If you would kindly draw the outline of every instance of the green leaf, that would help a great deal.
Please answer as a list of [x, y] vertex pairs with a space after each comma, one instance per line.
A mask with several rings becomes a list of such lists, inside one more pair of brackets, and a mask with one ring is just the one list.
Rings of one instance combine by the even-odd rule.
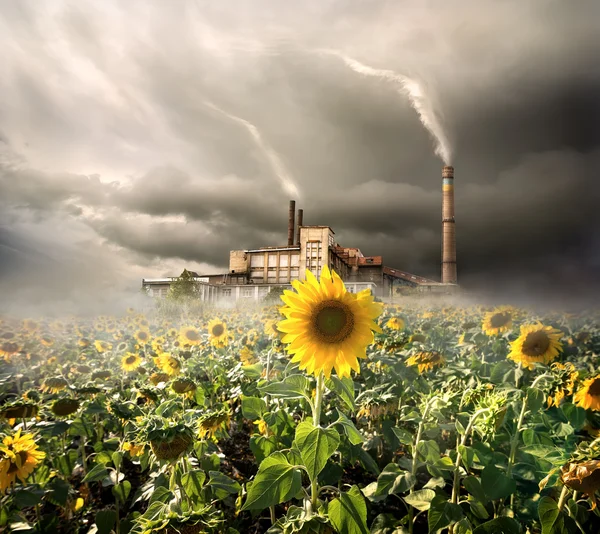
[[239, 493], [241, 487], [238, 482], [217, 471], [209, 471], [210, 480], [208, 484], [212, 489], [215, 495], [219, 499], [224, 499], [230, 495]]
[[338, 433], [334, 428], [326, 429], [315, 427], [311, 422], [305, 421], [298, 425], [296, 429], [295, 442], [300, 452], [303, 462], [307, 469], [310, 480], [314, 481], [325, 466], [328, 460], [335, 451], [339, 443], [340, 438]]
[[468, 476], [463, 479], [463, 484], [468, 493], [472, 496], [479, 501], [484, 504], [488, 502], [488, 500], [481, 484], [480, 480], [474, 476]]
[[528, 409], [534, 413], [539, 411], [542, 407], [546, 401], [546, 395], [541, 389], [531, 387], [527, 390], [526, 399]]
[[242, 395], [242, 412], [244, 417], [250, 420], [254, 421], [262, 418], [263, 414], [267, 411], [267, 407], [266, 403], [263, 399], [255, 397], [250, 397]]
[[483, 524], [477, 527], [473, 532], [473, 534], [518, 534], [522, 531], [519, 523], [510, 517], [499, 517]]
[[255, 364], [242, 367], [242, 371], [245, 377], [253, 380], [257, 380], [261, 378], [264, 368], [263, 364], [259, 363]]
[[188, 497], [200, 497], [202, 488], [206, 478], [204, 471], [200, 470], [193, 470], [186, 473], [182, 476], [182, 484], [185, 492]]
[[84, 478], [82, 482], [90, 482], [99, 481], [103, 479], [108, 476], [108, 471], [104, 465], [98, 464], [93, 467], [87, 474]]
[[112, 530], [116, 523], [117, 516], [115, 510], [103, 510], [96, 513], [95, 522], [98, 529], [98, 534], [110, 534]]
[[370, 500], [375, 501], [381, 500], [390, 494], [403, 493], [414, 487], [416, 480], [414, 476], [408, 471], [401, 470], [397, 464], [389, 463], [382, 471], [378, 478], [376, 489]]
[[[66, 506], [66, 505], [71, 487], [69, 483], [58, 477], [56, 477], [47, 485], [48, 492], [46, 498], [51, 502], [57, 506]], [[37, 478], [37, 472], [36, 474], [36, 480]]]
[[404, 501], [411, 506], [421, 511], [425, 511], [429, 509], [432, 501], [436, 495], [434, 491], [430, 489], [424, 489], [413, 492], [413, 493], [403, 497]]
[[491, 500], [506, 498], [516, 491], [516, 483], [513, 479], [509, 478], [493, 464], [490, 464], [483, 469], [481, 476], [481, 481], [483, 489], [487, 497]]
[[336, 423], [342, 426], [344, 432], [352, 445], [357, 445], [363, 443], [363, 437], [354, 424], [349, 418], [338, 410], [337, 409], [338, 416], [338, 420]]
[[92, 425], [89, 421], [78, 418], [71, 423], [68, 433], [71, 436], [81, 436], [89, 438], [93, 437], [95, 432], [93, 424]]
[[131, 489], [131, 483], [125, 479], [124, 481], [112, 487], [112, 491], [113, 495], [117, 498], [120, 503], [124, 504], [129, 496]]
[[262, 462], [252, 484], [249, 489], [247, 499], [241, 510], [262, 510], [271, 506], [287, 501], [297, 494], [301, 490], [302, 478], [301, 471], [294, 466], [290, 464], [282, 453], [275, 453]]
[[468, 519], [464, 518], [459, 521], [459, 522], [455, 524], [454, 530], [455, 534], [473, 534], [472, 527]]
[[450, 525], [462, 519], [463, 515], [462, 510], [459, 505], [447, 501], [447, 499], [443, 496], [435, 496], [431, 503], [428, 513], [428, 518], [429, 534], [433, 534]]
[[169, 491], [167, 487], [161, 486], [156, 486], [153, 492], [150, 497], [149, 504], [160, 503], [164, 504], [170, 501], [173, 497], [173, 493]]
[[120, 451], [116, 451], [112, 454], [111, 459], [114, 465], [117, 470], [120, 469], [120, 468], [124, 454], [124, 453]]
[[538, 513], [542, 527], [542, 534], [552, 534], [559, 518], [560, 514], [557, 503], [552, 498], [545, 496], [540, 499], [538, 506]]
[[56, 467], [62, 475], [69, 478], [72, 474], [78, 458], [78, 451], [71, 449], [66, 452], [66, 454], [63, 454], [57, 457], [53, 460], [55, 463]]
[[342, 492], [339, 497], [330, 502], [328, 508], [328, 514], [330, 521], [338, 533], [351, 534], [369, 534], [366, 523], [367, 512], [366, 505], [364, 498], [357, 486], [353, 486], [347, 493]]
[[259, 435], [253, 435], [250, 439], [250, 448], [255, 456], [258, 464], [260, 464], [264, 459], [277, 450], [278, 446], [278, 439], [274, 436], [269, 436], [267, 437]]
[[352, 378], [346, 377], [341, 379], [335, 375], [331, 375], [331, 378], [326, 380], [326, 384], [327, 388], [336, 393], [342, 401], [350, 410], [354, 411], [356, 408], [355, 402], [354, 385]]
[[571, 403], [565, 403], [560, 407], [565, 417], [572, 427], [577, 431], [581, 429], [584, 425], [586, 421], [586, 411], [584, 408], [578, 407]]
[[392, 430], [398, 440], [402, 444], [412, 446], [414, 439], [412, 433], [405, 429], [397, 427], [393, 427]]
[[428, 463], [434, 464], [440, 457], [440, 452], [439, 447], [436, 441], [432, 440], [426, 441], [420, 441], [417, 447], [417, 454], [419, 458]]
[[14, 504], [19, 508], [26, 508], [34, 506], [40, 502], [44, 494], [44, 490], [32, 490], [18, 489], [13, 492], [12, 496], [14, 500]]
[[259, 390], [274, 397], [289, 399], [310, 398], [309, 395], [311, 387], [311, 382], [305, 375], [297, 374], [295, 375], [290, 375], [280, 382], [263, 382], [258, 385]]

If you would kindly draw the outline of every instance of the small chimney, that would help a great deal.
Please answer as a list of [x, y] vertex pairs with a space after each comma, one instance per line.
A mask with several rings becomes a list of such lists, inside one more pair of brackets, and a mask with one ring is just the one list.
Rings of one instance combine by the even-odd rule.
[[444, 166], [442, 170], [442, 176], [443, 180], [442, 189], [442, 274], [441, 279], [442, 283], [457, 284], [456, 251], [455, 213], [454, 204], [454, 168], [451, 166]]
[[288, 246], [293, 246], [294, 242], [294, 230], [295, 208], [295, 200], [290, 200], [289, 208], [288, 227]]
[[297, 214], [296, 241], [296, 245], [300, 245], [300, 229], [303, 224], [303, 209], [299, 209]]

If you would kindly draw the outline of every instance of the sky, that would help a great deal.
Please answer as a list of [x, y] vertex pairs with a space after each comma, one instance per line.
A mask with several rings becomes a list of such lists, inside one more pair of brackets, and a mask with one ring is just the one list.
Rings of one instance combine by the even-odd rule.
[[303, 208], [305, 224], [331, 225], [341, 246], [359, 247], [365, 255], [383, 255], [385, 265], [434, 279], [440, 278], [441, 222], [441, 169], [445, 162], [455, 167], [458, 282], [468, 290], [492, 292], [502, 297], [563, 295], [594, 300], [600, 292], [600, 77], [599, 2], [496, 0], [327, 0], [131, 1], [0, 0], [0, 215], [0, 292], [9, 303], [90, 303], [128, 298], [138, 291], [143, 277], [177, 276], [184, 267], [206, 275], [226, 270], [230, 250], [286, 244], [288, 200]]

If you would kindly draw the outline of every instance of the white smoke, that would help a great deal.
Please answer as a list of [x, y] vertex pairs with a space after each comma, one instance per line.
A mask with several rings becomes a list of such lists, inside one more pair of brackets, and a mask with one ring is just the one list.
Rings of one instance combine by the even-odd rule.
[[338, 51], [322, 49], [317, 52], [336, 56], [343, 60], [346, 65], [359, 74], [376, 77], [394, 82], [399, 85], [401, 94], [408, 96], [411, 104], [419, 116], [420, 121], [432, 136], [435, 142], [435, 152], [443, 161], [445, 165], [451, 165], [451, 152], [450, 143], [445, 133], [438, 115], [430, 99], [425, 93], [421, 84], [414, 79], [387, 69], [375, 69], [349, 57]]
[[231, 114], [225, 111], [213, 103], [205, 100], [203, 104], [221, 113], [230, 119], [243, 125], [249, 132], [258, 146], [264, 153], [274, 173], [279, 179], [286, 194], [299, 198], [300, 194], [298, 189], [280, 157], [270, 145], [265, 141], [255, 125], [246, 120]]

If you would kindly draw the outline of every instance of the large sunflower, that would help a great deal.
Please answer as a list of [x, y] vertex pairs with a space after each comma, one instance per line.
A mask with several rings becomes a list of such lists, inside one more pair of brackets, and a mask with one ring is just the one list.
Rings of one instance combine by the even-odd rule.
[[417, 366], [419, 373], [431, 370], [435, 367], [441, 366], [445, 363], [445, 359], [438, 351], [423, 351], [415, 354], [407, 359], [406, 364], [409, 366]]
[[512, 309], [507, 306], [501, 306], [487, 313], [484, 317], [482, 327], [483, 332], [489, 336], [503, 333], [508, 331], [511, 327], [513, 318]]
[[559, 341], [562, 334], [559, 330], [538, 323], [534, 325], [523, 325], [520, 329], [520, 335], [516, 340], [511, 343], [511, 352], [506, 357], [516, 362], [531, 370], [533, 369], [535, 363], [542, 363], [547, 364], [553, 361], [562, 349], [562, 343]]
[[155, 359], [155, 362], [162, 372], [167, 374], [170, 376], [176, 376], [180, 374], [181, 370], [181, 362], [176, 358], [167, 353], [163, 353]]
[[211, 344], [215, 346], [222, 347], [227, 345], [228, 337], [228, 333], [226, 323], [217, 318], [215, 318], [209, 322], [207, 327], [210, 335], [210, 340]]
[[150, 340], [150, 335], [148, 331], [143, 329], [139, 329], [134, 335], [135, 339], [141, 344], [145, 344], [149, 342]]
[[599, 374], [584, 381], [582, 386], [575, 394], [573, 398], [575, 404], [580, 407], [587, 409], [591, 409], [596, 411], [600, 411], [600, 374]]
[[385, 327], [388, 328], [395, 330], [403, 330], [405, 327], [405, 320], [400, 317], [392, 317], [386, 322]]
[[202, 342], [202, 338], [200, 333], [198, 329], [192, 326], [186, 326], [181, 329], [179, 333], [179, 340], [182, 345], [197, 345]]
[[4, 438], [2, 445], [0, 445], [0, 493], [4, 493], [8, 487], [15, 483], [17, 476], [23, 484], [40, 461], [46, 456], [43, 451], [39, 451], [31, 433], [21, 436], [21, 430], [18, 430], [14, 436], [8, 436]]
[[287, 317], [276, 325], [283, 334], [282, 342], [288, 344], [287, 351], [293, 355], [292, 362], [298, 362], [301, 369], [317, 376], [322, 372], [328, 379], [334, 367], [339, 377], [350, 376], [352, 370], [360, 372], [358, 358], [366, 358], [366, 348], [374, 340], [373, 331], [383, 332], [375, 321], [383, 310], [383, 305], [375, 302], [370, 290], [365, 290], [355, 294], [347, 292], [343, 282], [337, 273], [329, 271], [328, 266], [322, 268], [320, 283], [311, 271], [307, 271], [305, 282], [293, 281], [292, 284], [297, 293], [286, 289], [281, 298], [286, 305], [279, 310]]

